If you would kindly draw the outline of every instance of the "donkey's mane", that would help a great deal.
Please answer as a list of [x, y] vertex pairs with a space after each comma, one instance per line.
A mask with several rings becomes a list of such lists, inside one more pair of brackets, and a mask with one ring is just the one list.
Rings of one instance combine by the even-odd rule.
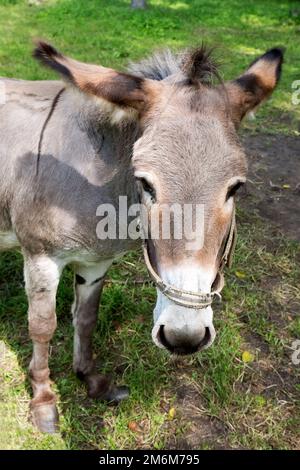
[[200, 47], [175, 53], [169, 49], [165, 49], [150, 56], [136, 63], [129, 63], [128, 70], [132, 73], [140, 77], [160, 81], [172, 75], [180, 74], [181, 78], [186, 78], [190, 83], [194, 83], [198, 82], [208, 84], [215, 78], [220, 79], [218, 71], [218, 67], [212, 56], [213, 49], [209, 48], [202, 44]]

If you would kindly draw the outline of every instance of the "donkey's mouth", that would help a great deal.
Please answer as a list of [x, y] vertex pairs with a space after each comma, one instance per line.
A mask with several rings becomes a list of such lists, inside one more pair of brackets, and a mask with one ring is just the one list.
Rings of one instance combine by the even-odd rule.
[[186, 337], [184, 340], [178, 340], [175, 344], [171, 344], [166, 337], [165, 330], [165, 326], [161, 325], [158, 332], [159, 341], [165, 348], [173, 354], [178, 355], [188, 355], [193, 354], [199, 351], [203, 348], [209, 343], [211, 339], [211, 335], [209, 327], [205, 327], [205, 332], [204, 336], [199, 343], [192, 344], [194, 343]]

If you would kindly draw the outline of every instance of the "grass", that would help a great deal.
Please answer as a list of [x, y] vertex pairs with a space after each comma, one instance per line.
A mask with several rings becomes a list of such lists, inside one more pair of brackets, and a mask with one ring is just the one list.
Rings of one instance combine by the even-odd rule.
[[[208, 448], [299, 448], [299, 367], [293, 366], [290, 359], [292, 340], [300, 337], [299, 320], [296, 314], [300, 304], [300, 256], [299, 245], [286, 239], [262, 223], [256, 216], [239, 211], [239, 239], [233, 268], [228, 274], [222, 304], [216, 307], [215, 316], [218, 335], [213, 348], [192, 358], [173, 359], [152, 344], [150, 336], [155, 291], [149, 282], [140, 254], [130, 253], [111, 269], [103, 296], [98, 327], [95, 336], [95, 350], [101, 369], [113, 375], [117, 382], [129, 385], [132, 397], [117, 408], [86, 398], [85, 388], [74, 376], [72, 370], [72, 331], [70, 309], [72, 298], [72, 273], [67, 268], [60, 285], [57, 305], [58, 327], [52, 342], [50, 366], [59, 398], [61, 433], [55, 436], [43, 436], [30, 425], [27, 416], [31, 391], [26, 374], [32, 347], [28, 338], [26, 314], [27, 303], [23, 288], [22, 259], [19, 253], [2, 253], [0, 260], [0, 449], [111, 449], [184, 447], [189, 446]], [[283, 44], [287, 47], [285, 67], [281, 83], [275, 95], [246, 127], [253, 132], [264, 131], [298, 135], [299, 106], [293, 106], [291, 100], [291, 82], [299, 77], [300, 53], [299, 41], [300, 15], [290, 13], [298, 8], [298, 1], [247, 1], [229, 0], [222, 6], [215, 0], [180, 1], [150, 0], [151, 6], [147, 11], [132, 11], [128, 8], [129, 0], [88, 0], [47, 0], [40, 6], [29, 6], [26, 0], [0, 0], [0, 75], [32, 79], [42, 79], [54, 76], [30, 59], [31, 39], [38, 36], [49, 39], [66, 53], [78, 59], [121, 68], [128, 62], [166, 45], [175, 49], [205, 41], [219, 45], [225, 79], [235, 77], [258, 55], [274, 45]], [[253, 360], [247, 363], [242, 360], [244, 351], [251, 352]]]

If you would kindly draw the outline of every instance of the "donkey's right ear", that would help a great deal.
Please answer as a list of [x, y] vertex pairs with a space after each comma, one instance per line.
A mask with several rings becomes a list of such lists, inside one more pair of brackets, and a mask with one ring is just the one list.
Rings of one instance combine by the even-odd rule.
[[42, 41], [39, 41], [32, 55], [45, 65], [58, 72], [64, 80], [70, 83], [83, 92], [103, 100], [112, 105], [125, 110], [135, 109], [140, 114], [148, 108], [153, 101], [160, 88], [159, 82], [135, 76], [127, 73], [119, 72], [109, 68], [79, 62], [64, 56], [49, 44]]
[[245, 72], [241, 76], [234, 80], [225, 84], [231, 106], [233, 119], [237, 127], [241, 120], [246, 114], [254, 109], [271, 95], [275, 88], [280, 78], [281, 68], [283, 61], [283, 48], [273, 48], [255, 60]]

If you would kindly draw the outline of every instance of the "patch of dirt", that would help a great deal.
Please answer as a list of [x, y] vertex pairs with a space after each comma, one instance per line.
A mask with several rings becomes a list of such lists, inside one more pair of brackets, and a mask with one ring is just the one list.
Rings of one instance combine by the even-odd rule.
[[248, 211], [254, 210], [262, 217], [273, 222], [285, 235], [292, 239], [300, 241], [300, 138], [281, 135], [274, 135], [260, 134], [254, 135], [244, 134], [242, 140], [248, 157], [249, 171], [247, 187], [239, 202], [242, 208]]
[[177, 397], [175, 405], [180, 423], [184, 423], [185, 428], [183, 433], [179, 435], [174, 434], [166, 446], [167, 449], [186, 450], [196, 450], [200, 448], [227, 449], [231, 448], [227, 440], [228, 428], [226, 424], [220, 420], [212, 416], [208, 416], [205, 410], [205, 404], [200, 392], [193, 384], [189, 383], [188, 376], [177, 377], [176, 397]]

